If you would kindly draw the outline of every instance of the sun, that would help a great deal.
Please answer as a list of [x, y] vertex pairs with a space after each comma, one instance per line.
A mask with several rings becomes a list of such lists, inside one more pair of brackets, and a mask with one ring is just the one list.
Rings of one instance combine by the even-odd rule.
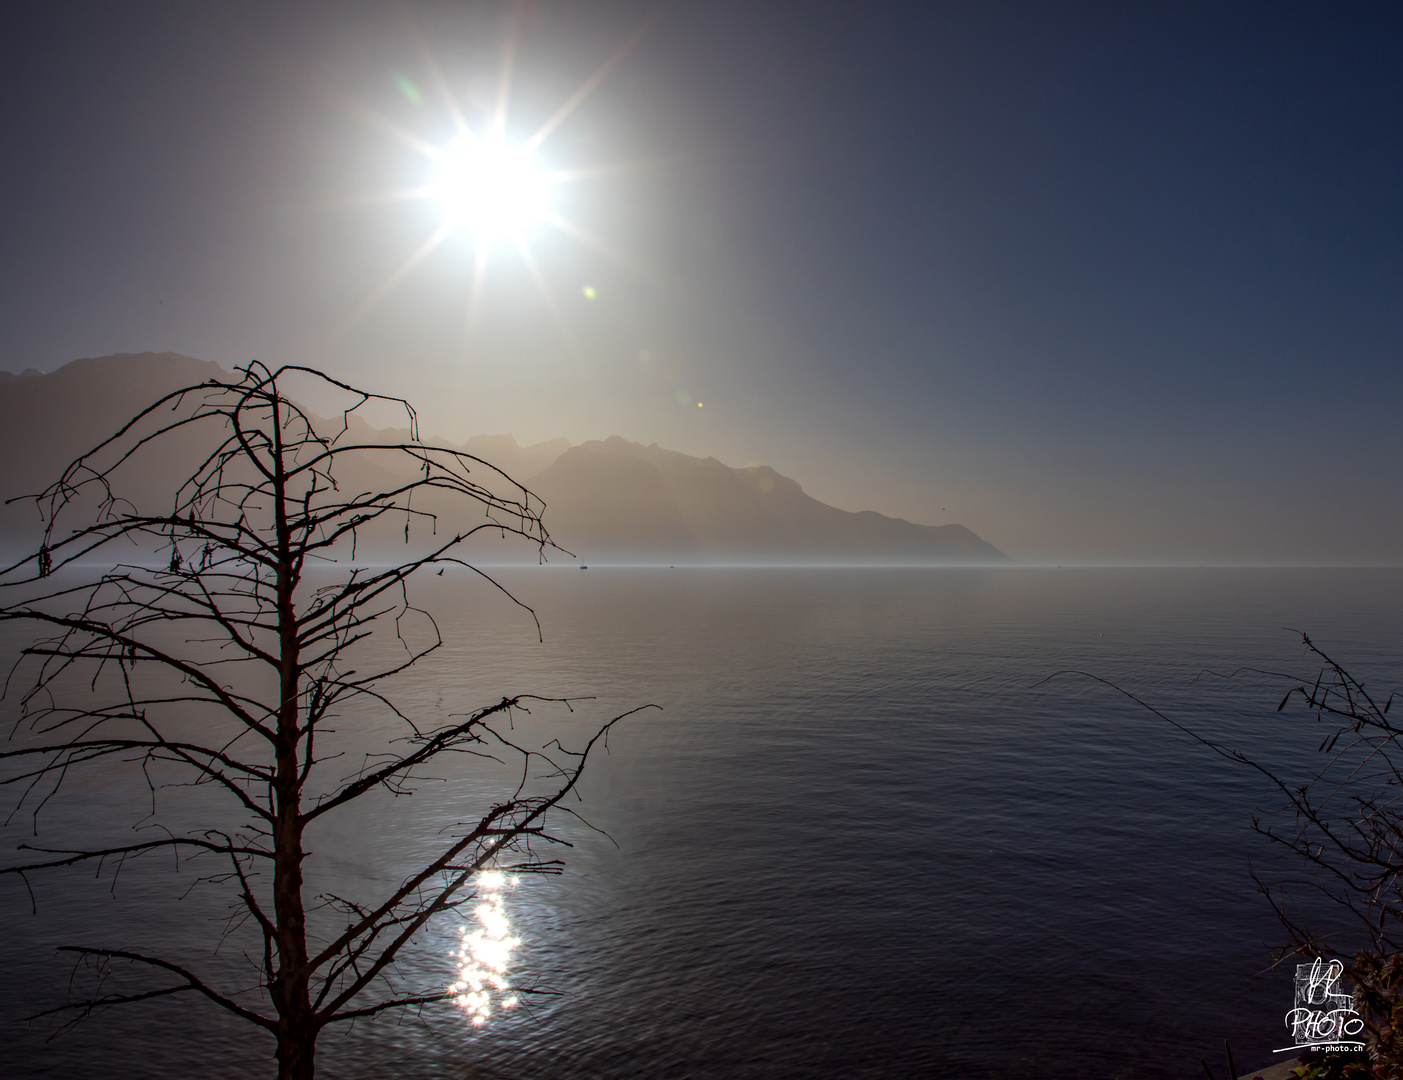
[[446, 225], [470, 233], [479, 245], [490, 246], [502, 241], [522, 242], [529, 230], [547, 219], [551, 212], [550, 199], [552, 185], [549, 176], [539, 168], [528, 148], [508, 145], [499, 133], [480, 138], [467, 131], [459, 135], [439, 158], [437, 175], [430, 189], [444, 212]]
[[[601, 170], [575, 169], [546, 171], [534, 154], [639, 43], [668, 6], [658, 5], [637, 29], [526, 141], [508, 142], [507, 105], [515, 38], [504, 50], [498, 100], [483, 128], [474, 131], [434, 59], [425, 51], [426, 65], [456, 133], [448, 144], [430, 142], [355, 101], [345, 102], [349, 112], [423, 156], [429, 162], [429, 172], [421, 186], [374, 195], [363, 201], [374, 202], [427, 199], [439, 204], [441, 223], [358, 307], [338, 333], [345, 333], [406, 279], [409, 274], [455, 233], [471, 237], [475, 250], [471, 284], [466, 293], [468, 321], [473, 323], [489, 262], [514, 252], [524, 264], [559, 328], [560, 316], [532, 250], [532, 234], [547, 225], [612, 258], [619, 254], [561, 215], [552, 204], [556, 190], [563, 185], [588, 179]], [[403, 96], [415, 106], [423, 105], [426, 96], [402, 73], [392, 80]]]

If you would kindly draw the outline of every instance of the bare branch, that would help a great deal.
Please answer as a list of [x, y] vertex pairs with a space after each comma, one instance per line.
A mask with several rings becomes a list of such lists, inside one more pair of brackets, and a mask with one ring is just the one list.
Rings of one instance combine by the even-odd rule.
[[[164, 829], [157, 795], [173, 788], [209, 789], [181, 802], [181, 813], [214, 817], [138, 844], [100, 841], [97, 821], [87, 839], [32, 847], [0, 871], [29, 885], [33, 873], [123, 862], [153, 852], [221, 857], [198, 881], [231, 891], [225, 934], [246, 936], [245, 956], [258, 984], [238, 989], [164, 958], [120, 949], [68, 947], [67, 951], [105, 964], [122, 959], [178, 977], [174, 986], [86, 998], [53, 1011], [78, 1015], [192, 991], [274, 1034], [282, 1080], [310, 1080], [317, 1032], [328, 1023], [449, 1000], [449, 990], [402, 991], [391, 986], [392, 965], [430, 921], [458, 910], [472, 898], [475, 874], [508, 860], [524, 873], [560, 871], [534, 848], [564, 842], [547, 831], [549, 816], [576, 787], [592, 749], [631, 710], [602, 725], [580, 751], [527, 748], [491, 723], [533, 703], [572, 703], [522, 693], [442, 720], [415, 715], [394, 696], [395, 681], [441, 649], [440, 625], [410, 594], [411, 578], [427, 568], [459, 567], [502, 594], [542, 628], [534, 610], [467, 558], [468, 543], [485, 531], [532, 544], [541, 560], [552, 547], [540, 498], [473, 454], [420, 442], [415, 411], [403, 400], [362, 391], [307, 367], [251, 364], [235, 375], [176, 388], [133, 416], [32, 498], [45, 524], [40, 550], [0, 570], [1, 623], [30, 624], [36, 632], [10, 676], [28, 679], [0, 764], [0, 781], [35, 820], [73, 777], [130, 768], [151, 806], [144, 820]], [[518, 761], [502, 799], [474, 811], [433, 857], [372, 903], [340, 896], [306, 902], [306, 828], [378, 789], [410, 793], [428, 764], [446, 755]], [[402, 725], [409, 747], [365, 748], [358, 772], [328, 764], [349, 751], [333, 724], [347, 708]], [[124, 478], [175, 447], [191, 459], [164, 506], [140, 508], [122, 495]], [[382, 444], [350, 437], [352, 415], [372, 400], [403, 407], [411, 433]], [[299, 380], [343, 396], [338, 420], [323, 421], [297, 404], [287, 388]], [[357, 562], [365, 543], [384, 544], [391, 528], [404, 552], [384, 567]], [[400, 642], [394, 657], [373, 659], [364, 644], [382, 634]]]
[[[60, 946], [58, 951], [77, 954], [81, 956], [128, 960], [178, 975], [186, 981], [183, 985], [158, 992], [165, 994], [186, 991], [194, 991], [243, 1019], [271, 1031], [276, 1031], [277, 1022], [243, 1006], [213, 989], [197, 976], [183, 967], [165, 960], [129, 951], [81, 946]], [[70, 1004], [61, 1008], [91, 1010], [93, 1006], [124, 1003], [158, 995], [136, 995], [128, 999], [112, 999]]]

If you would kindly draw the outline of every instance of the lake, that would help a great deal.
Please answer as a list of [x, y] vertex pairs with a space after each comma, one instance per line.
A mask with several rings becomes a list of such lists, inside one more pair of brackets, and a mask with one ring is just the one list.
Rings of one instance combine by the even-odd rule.
[[[511, 605], [463, 577], [428, 578], [417, 599], [437, 617], [448, 645], [432, 664], [405, 681], [401, 697], [420, 712], [445, 714], [518, 692], [586, 698], [573, 714], [544, 707], [522, 722], [521, 738], [578, 740], [605, 718], [645, 702], [663, 707], [621, 723], [585, 774], [579, 820], [562, 818], [564, 876], [523, 881], [503, 899], [518, 937], [515, 980], [550, 992], [474, 1027], [450, 1006], [323, 1037], [322, 1075], [349, 1078], [1014, 1077], [1194, 1077], [1204, 1056], [1221, 1077], [1225, 1037], [1244, 1072], [1289, 1043], [1292, 973], [1269, 965], [1284, 936], [1248, 873], [1275, 864], [1250, 822], [1281, 803], [1261, 776], [1221, 758], [1102, 684], [1057, 671], [1075, 668], [1113, 681], [1197, 731], [1302, 778], [1315, 760], [1319, 728], [1300, 711], [1275, 712], [1284, 684], [1240, 667], [1316, 673], [1293, 630], [1302, 630], [1372, 687], [1401, 687], [1403, 571], [1264, 569], [863, 569], [617, 568], [504, 568], [500, 580], [538, 611], [546, 640]], [[7, 1076], [271, 1076], [270, 1046], [196, 1002], [166, 1001], [109, 1012], [63, 1034], [16, 1019], [60, 1000], [70, 968], [52, 959], [55, 944], [161, 941], [198, 954], [217, 938], [223, 901], [206, 889], [157, 909], [151, 898], [169, 883], [151, 867], [116, 885], [81, 873], [36, 880], [37, 917], [21, 884], [3, 881]], [[491, 798], [491, 778], [466, 767], [407, 800], [383, 799], [314, 838], [326, 880], [364, 884], [396, 879], [472, 798]], [[79, 830], [130, 795], [116, 782], [86, 784], [42, 821], [48, 831]], [[405, 980], [442, 981], [456, 927], [444, 924], [405, 963]], [[31, 842], [28, 817], [7, 824], [5, 843]]]

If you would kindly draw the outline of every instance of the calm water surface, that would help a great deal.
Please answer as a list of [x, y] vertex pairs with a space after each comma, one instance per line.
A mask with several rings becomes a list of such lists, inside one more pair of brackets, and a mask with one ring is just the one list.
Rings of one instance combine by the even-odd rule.
[[[514, 972], [521, 982], [554, 992], [475, 1029], [449, 1007], [328, 1036], [320, 1049], [325, 1076], [363, 1078], [1194, 1077], [1205, 1055], [1218, 1073], [1225, 1036], [1243, 1068], [1268, 1064], [1285, 1039], [1291, 976], [1267, 968], [1281, 935], [1248, 874], [1273, 858], [1249, 823], [1278, 804], [1260, 777], [1220, 759], [1103, 686], [1055, 671], [1075, 667], [1116, 681], [1190, 726], [1296, 776], [1308, 770], [1318, 742], [1312, 720], [1274, 712], [1283, 690], [1263, 676], [1212, 677], [1245, 666], [1314, 673], [1290, 627], [1304, 630], [1372, 685], [1401, 687], [1403, 571], [670, 569], [504, 570], [501, 579], [538, 610], [547, 636], [467, 579], [437, 578], [418, 597], [437, 615], [450, 645], [438, 663], [405, 682], [402, 697], [423, 713], [445, 715], [514, 692], [596, 697], [573, 715], [543, 708], [524, 721], [522, 738], [571, 740], [616, 712], [650, 701], [664, 709], [624, 723], [586, 775], [580, 821], [563, 820], [565, 876], [522, 883], [506, 900], [522, 942]], [[3, 886], [7, 1076], [270, 1076], [269, 1047], [196, 1002], [167, 1002], [109, 1013], [65, 1034], [15, 1019], [59, 1000], [70, 969], [52, 960], [57, 943], [157, 943], [198, 958], [218, 935], [222, 905], [199, 890], [162, 908], [152, 898], [169, 880], [150, 872], [116, 885], [80, 874], [37, 882], [38, 916], [22, 887]], [[397, 880], [442, 829], [499, 788], [487, 776], [445, 774], [410, 800], [383, 800], [314, 838], [325, 883], [363, 885]], [[87, 785], [43, 823], [56, 831], [84, 827], [127, 796], [116, 783]], [[404, 979], [443, 982], [455, 927], [442, 926], [405, 962]], [[3, 840], [24, 843], [29, 819], [12, 820]]]

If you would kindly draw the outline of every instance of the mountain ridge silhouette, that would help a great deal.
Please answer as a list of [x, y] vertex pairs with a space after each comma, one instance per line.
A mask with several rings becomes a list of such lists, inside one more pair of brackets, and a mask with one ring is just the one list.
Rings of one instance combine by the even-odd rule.
[[[806, 495], [799, 483], [767, 466], [731, 467], [714, 458], [699, 458], [614, 436], [573, 446], [564, 438], [520, 447], [512, 435], [477, 435], [462, 443], [425, 439], [478, 456], [544, 500], [546, 526], [558, 543], [583, 559], [646, 561], [869, 561], [1003, 563], [1007, 557], [962, 525], [925, 526], [867, 511], [852, 514]], [[0, 495], [8, 500], [42, 490], [68, 463], [125, 424], [135, 413], [171, 391], [212, 378], [228, 380], [232, 375], [213, 363], [167, 351], [79, 359], [48, 372], [0, 373]], [[142, 460], [123, 496], [153, 508], [168, 499], [201, 448], [183, 435], [163, 451]], [[10, 544], [37, 542], [39, 524], [34, 505], [18, 501], [0, 511], [0, 537]], [[407, 429], [378, 429], [353, 416], [349, 435], [363, 442], [394, 442], [408, 439]], [[345, 480], [368, 491], [391, 479], [372, 467]], [[461, 509], [445, 505], [443, 527], [460, 528]], [[486, 478], [494, 485], [506, 482], [493, 475]]]

